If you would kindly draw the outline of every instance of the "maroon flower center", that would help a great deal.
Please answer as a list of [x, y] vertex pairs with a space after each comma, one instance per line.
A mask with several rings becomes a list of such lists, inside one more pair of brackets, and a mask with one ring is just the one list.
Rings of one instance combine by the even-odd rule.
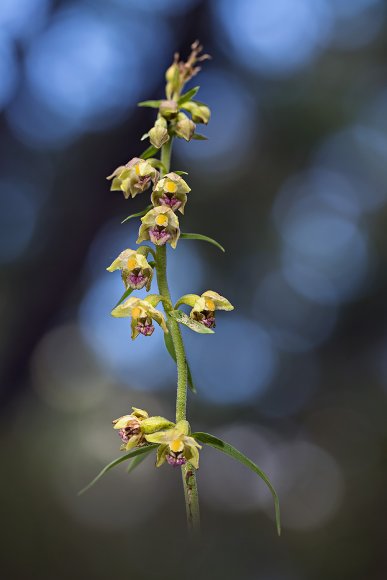
[[118, 430], [118, 433], [121, 439], [124, 443], [127, 443], [132, 436], [139, 435], [140, 433], [140, 427], [138, 423], [137, 422], [133, 422], [133, 423], [124, 428]]
[[181, 454], [183, 453], [175, 453], [171, 451], [166, 455], [166, 459], [169, 465], [176, 467], [183, 465], [187, 462], [186, 458]]
[[155, 329], [151, 318], [146, 318], [144, 319], [139, 319], [136, 325], [136, 329], [137, 329], [139, 333], [145, 336], [151, 336], [153, 333]]
[[174, 211], [178, 209], [182, 204], [182, 202], [176, 197], [171, 194], [164, 193], [159, 199], [160, 205], [164, 205], [169, 207]]
[[157, 226], [152, 227], [149, 231], [150, 240], [157, 245], [163, 245], [171, 238], [171, 234], [165, 228], [155, 225]]
[[198, 313], [195, 313], [195, 318], [196, 320], [204, 325], [208, 328], [215, 328], [216, 324], [215, 317], [215, 313], [212, 311], [206, 310], [204, 310]]
[[141, 269], [136, 269], [131, 272], [127, 278], [127, 283], [130, 287], [135, 289], [139, 289], [143, 288], [146, 284], [149, 278], [143, 274], [143, 273]]

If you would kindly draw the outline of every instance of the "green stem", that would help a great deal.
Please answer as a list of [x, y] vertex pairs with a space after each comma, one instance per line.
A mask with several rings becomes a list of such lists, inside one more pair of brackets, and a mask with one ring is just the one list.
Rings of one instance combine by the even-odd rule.
[[[172, 338], [176, 354], [177, 372], [176, 417], [176, 422], [186, 419], [187, 391], [187, 365], [184, 345], [179, 325], [175, 320], [170, 317], [167, 312], [167, 325]], [[188, 463], [182, 467], [182, 474], [188, 527], [190, 531], [198, 531], [200, 524], [199, 504], [195, 470], [192, 465]], [[167, 255], [165, 246], [156, 246], [156, 265], [159, 293], [172, 303], [167, 276]], [[161, 161], [166, 169], [166, 173], [170, 171], [170, 162], [172, 143], [172, 137], [161, 149]]]

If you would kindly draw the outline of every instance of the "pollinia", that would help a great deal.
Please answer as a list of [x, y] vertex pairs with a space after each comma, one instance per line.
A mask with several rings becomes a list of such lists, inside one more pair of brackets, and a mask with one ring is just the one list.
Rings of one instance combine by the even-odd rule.
[[[185, 325], [193, 332], [207, 334], [214, 333], [217, 311], [233, 311], [232, 303], [214, 290], [183, 295], [173, 304], [168, 283], [166, 245], [170, 245], [175, 250], [182, 239], [196, 239], [209, 242], [224, 251], [218, 242], [201, 234], [183, 233], [180, 228], [180, 221], [190, 201], [190, 188], [186, 180], [186, 172], [171, 169], [171, 153], [174, 139], [205, 139], [197, 130], [197, 124], [208, 124], [211, 115], [209, 107], [195, 99], [199, 86], [184, 92], [184, 87], [200, 70], [200, 63], [210, 57], [202, 52], [202, 46], [196, 41], [187, 60], [183, 62], [176, 53], [173, 63], [166, 72], [166, 99], [140, 102], [141, 107], [150, 107], [158, 111], [154, 126], [141, 138], [150, 140], [150, 146], [139, 156], [118, 167], [108, 178], [111, 182], [111, 190], [122, 192], [126, 200], [151, 190], [150, 203], [143, 211], [127, 217], [123, 223], [132, 218], [141, 217], [136, 249], [125, 248], [108, 268], [109, 272], [120, 271], [125, 290], [111, 314], [115, 317], [128, 317], [131, 321], [131, 336], [134, 340], [140, 335], [151, 338], [157, 322], [163, 332], [166, 349], [177, 365], [176, 415], [174, 421], [158, 416], [150, 416], [147, 411], [133, 407], [128, 413], [113, 421], [113, 426], [122, 441], [121, 449], [125, 453], [105, 467], [89, 485], [79, 493], [86, 491], [108, 471], [123, 462], [129, 462], [129, 472], [138, 467], [145, 457], [155, 452], [157, 468], [164, 464], [181, 469], [189, 530], [199, 529], [199, 504], [196, 473], [199, 468], [199, 457], [204, 445], [211, 446], [243, 464], [254, 472], [265, 482], [273, 496], [277, 529], [280, 534], [279, 502], [275, 489], [264, 472], [241, 452], [215, 436], [202, 432], [192, 432], [187, 417], [187, 387], [195, 392], [191, 371], [187, 359], [180, 326]], [[153, 277], [157, 280], [158, 292], [141, 299], [132, 294], [143, 287], [149, 292]], [[191, 309], [188, 314], [182, 309], [183, 304]]]

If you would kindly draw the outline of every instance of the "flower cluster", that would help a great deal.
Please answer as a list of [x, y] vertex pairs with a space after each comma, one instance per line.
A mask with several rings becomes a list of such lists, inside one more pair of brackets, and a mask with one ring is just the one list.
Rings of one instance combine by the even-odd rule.
[[157, 452], [157, 467], [161, 466], [165, 461], [174, 467], [183, 465], [189, 461], [197, 470], [199, 467], [199, 450], [201, 447], [194, 438], [189, 435], [190, 429], [188, 421], [182, 420], [175, 424], [165, 418], [157, 416], [149, 416], [147, 412], [132, 406], [133, 413], [121, 417], [113, 421], [113, 428], [118, 431], [122, 444], [121, 449], [128, 451], [136, 447], [140, 447], [145, 446], [151, 443], [158, 445]]
[[[197, 123], [207, 124], [210, 118], [210, 109], [203, 103], [194, 99], [199, 89], [195, 87], [183, 93], [184, 86], [200, 69], [199, 63], [208, 58], [196, 41], [187, 60], [182, 62], [177, 53], [166, 73], [165, 99], [157, 101], [146, 101], [138, 105], [159, 109], [155, 123], [143, 137], [149, 139], [150, 145], [141, 155], [120, 166], [109, 177], [112, 191], [121, 191], [126, 199], [133, 198], [149, 189], [151, 205], [138, 213], [127, 217], [124, 221], [141, 216], [136, 250], [129, 248], [122, 250], [108, 268], [109, 272], [120, 271], [125, 290], [112, 312], [113, 317], [129, 317], [131, 321], [131, 337], [154, 335], [154, 321], [162, 328], [166, 348], [177, 367], [176, 423], [160, 416], [151, 416], [144, 410], [132, 406], [131, 412], [113, 421], [113, 428], [117, 431], [122, 443], [121, 448], [126, 454], [109, 463], [81, 493], [86, 490], [111, 468], [125, 461], [130, 461], [128, 472], [135, 468], [150, 453], [157, 450], [156, 467], [166, 463], [174, 467], [181, 467], [188, 525], [192, 529], [197, 529], [199, 524], [199, 507], [195, 473], [199, 466], [199, 452], [202, 444], [209, 445], [248, 467], [265, 482], [273, 496], [278, 534], [280, 531], [280, 521], [278, 497], [269, 479], [261, 469], [234, 447], [209, 433], [192, 432], [186, 419], [187, 389], [196, 392], [179, 325], [183, 324], [191, 330], [201, 334], [213, 334], [216, 323], [216, 311], [233, 311], [233, 306], [226, 298], [210, 289], [200, 294], [184, 294], [173, 307], [167, 276], [167, 243], [175, 250], [179, 240], [194, 239], [209, 242], [224, 251], [219, 243], [205, 235], [181, 232], [178, 214], [184, 215], [191, 189], [182, 176], [185, 172], [170, 170], [171, 145], [174, 137], [186, 140], [206, 138], [196, 132]], [[153, 279], [157, 279], [158, 294], [150, 294]], [[140, 290], [147, 292], [145, 298], [129, 295]], [[179, 306], [189, 306], [189, 315], [181, 310]], [[156, 307], [162, 302], [165, 315]], [[162, 148], [160, 159], [153, 157]], [[143, 242], [150, 242], [153, 247]]]
[[[209, 55], [201, 55], [202, 47], [197, 43], [193, 43], [191, 54], [186, 62], [180, 61], [177, 54], [173, 63], [166, 73], [166, 99], [158, 101], [146, 101], [140, 105], [159, 108], [156, 122], [144, 137], [149, 138], [151, 145], [141, 158], [137, 157], [130, 160], [126, 165], [118, 167], [108, 178], [112, 180], [111, 189], [122, 191], [125, 198], [133, 197], [151, 188], [151, 207], [136, 215], [142, 215], [137, 241], [137, 245], [149, 241], [158, 247], [168, 244], [175, 250], [181, 235], [178, 213], [183, 215], [191, 189], [182, 176], [185, 172], [177, 171], [167, 171], [160, 160], [151, 157], [156, 151], [174, 137], [182, 138], [188, 140], [195, 137], [196, 123], [207, 124], [210, 118], [210, 110], [204, 103], [194, 100], [198, 87], [182, 95], [183, 85], [201, 69], [197, 64], [206, 59]], [[153, 320], [161, 326], [166, 334], [168, 331], [165, 319], [161, 312], [155, 308], [158, 302], [153, 299], [126, 298], [130, 291], [144, 289], [149, 292], [152, 282], [154, 268], [157, 268], [157, 262], [148, 261], [149, 253], [156, 254], [145, 244], [136, 250], [128, 249], [123, 250], [107, 269], [110, 273], [119, 269], [126, 291], [125, 299], [112, 312], [113, 317], [131, 317], [132, 339], [139, 335], [152, 336], [154, 329]], [[190, 319], [196, 322], [189, 327], [199, 333], [200, 327], [215, 328], [215, 310], [233, 310], [232, 305], [224, 298], [215, 292], [207, 291], [200, 296], [195, 294], [187, 295], [180, 299], [175, 308], [184, 303], [192, 307]], [[165, 313], [173, 317], [172, 305], [164, 302]], [[187, 317], [180, 316], [179, 323], [187, 324]]]

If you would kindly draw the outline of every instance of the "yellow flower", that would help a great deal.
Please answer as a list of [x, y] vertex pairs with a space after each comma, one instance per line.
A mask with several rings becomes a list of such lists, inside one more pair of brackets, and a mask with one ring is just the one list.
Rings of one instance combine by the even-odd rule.
[[153, 274], [153, 270], [144, 255], [135, 251], [130, 249], [127, 249], [122, 252], [118, 256], [107, 269], [110, 272], [120, 270], [126, 288], [140, 289], [145, 286], [147, 291], [149, 291], [151, 285]]
[[176, 466], [184, 465], [187, 461], [191, 463], [195, 469], [199, 469], [199, 450], [201, 447], [194, 438], [188, 435], [189, 431], [189, 426], [187, 421], [183, 420], [177, 423], [174, 427], [144, 436], [148, 442], [159, 444], [157, 452], [157, 467], [161, 466], [166, 460], [169, 465]]
[[148, 443], [144, 435], [172, 427], [173, 423], [162, 417], [158, 416], [149, 417], [148, 413], [144, 410], [132, 407], [133, 412], [129, 415], [125, 415], [113, 421], [113, 428], [117, 430], [123, 444], [121, 448], [123, 450], [129, 450], [135, 447], [146, 445]]
[[156, 183], [159, 176], [158, 171], [146, 160], [138, 158], [132, 158], [126, 165], [118, 167], [107, 179], [112, 179], [111, 191], [121, 190], [127, 200], [130, 196], [133, 198], [138, 194], [148, 189], [152, 181]]
[[185, 206], [187, 199], [187, 194], [191, 189], [182, 177], [173, 172], [171, 172], [158, 181], [152, 192], [151, 200], [154, 206], [161, 206], [163, 205], [168, 207], [174, 211], [179, 210], [183, 215]]
[[133, 340], [140, 334], [145, 336], [149, 336], [153, 334], [154, 330], [153, 320], [155, 320], [161, 327], [166, 334], [168, 331], [163, 314], [149, 303], [147, 299], [143, 300], [134, 297], [130, 297], [121, 304], [114, 308], [111, 314], [115, 317], [131, 317], [131, 328], [132, 332], [131, 336]]
[[179, 221], [174, 212], [168, 206], [158, 206], [151, 210], [142, 218], [141, 217], [142, 224], [139, 230], [139, 236], [136, 243], [140, 243], [145, 240], [150, 240], [156, 245], [162, 246], [169, 242], [173, 248], [175, 248], [180, 235]]

